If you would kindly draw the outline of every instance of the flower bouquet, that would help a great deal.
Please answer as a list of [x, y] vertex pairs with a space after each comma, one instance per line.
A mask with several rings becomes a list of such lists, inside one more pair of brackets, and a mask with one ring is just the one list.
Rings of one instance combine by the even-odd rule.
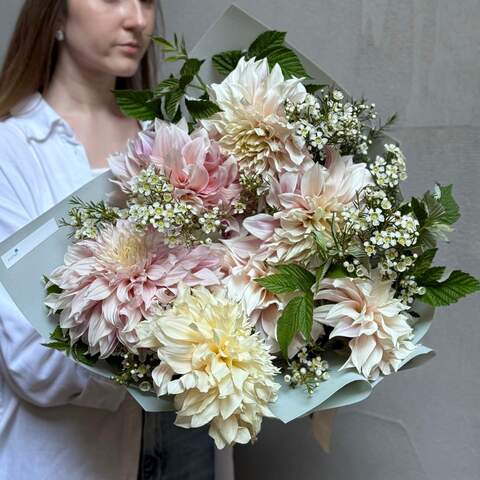
[[[116, 91], [117, 101], [126, 115], [151, 122], [122, 152], [109, 157], [111, 188], [98, 199], [78, 194], [70, 199], [69, 215], [60, 222], [71, 230], [72, 241], [66, 251], [63, 264], [46, 275], [46, 302], [56, 326], [48, 346], [65, 351], [92, 368], [103, 363], [112, 379], [128, 387], [142, 404], [160, 402], [158, 409], [168, 408], [165, 399], [171, 400], [179, 427], [190, 428], [206, 425], [218, 448], [256, 440], [264, 416], [290, 420], [317, 410], [342, 406], [362, 400], [381, 379], [431, 350], [419, 344], [432, 316], [431, 307], [448, 305], [480, 289], [478, 280], [457, 269], [444, 278], [445, 267], [432, 266], [438, 240], [445, 240], [460, 215], [450, 186], [437, 185], [421, 197], [403, 200], [399, 184], [407, 178], [406, 160], [397, 142], [384, 134], [395, 117], [381, 124], [373, 104], [351, 98], [341, 87], [309, 74], [300, 54], [285, 43], [285, 32], [266, 30], [238, 49], [211, 52], [208, 62], [188, 53], [182, 40], [154, 37], [170, 61], [181, 62], [179, 73], [164, 80], [152, 91]], [[206, 69], [216, 69], [215, 80], [202, 76]]]

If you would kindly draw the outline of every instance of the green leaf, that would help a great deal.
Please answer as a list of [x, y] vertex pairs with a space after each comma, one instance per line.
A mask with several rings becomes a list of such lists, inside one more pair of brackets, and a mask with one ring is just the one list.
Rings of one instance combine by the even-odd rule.
[[167, 115], [169, 119], [173, 121], [178, 112], [180, 103], [184, 95], [184, 91], [180, 89], [168, 93], [165, 97], [165, 110]]
[[147, 101], [153, 99], [153, 93], [149, 90], [113, 90], [117, 104], [125, 115], [129, 117], [141, 120], [152, 120], [159, 116], [159, 112], [158, 103], [153, 102], [147, 103]]
[[168, 78], [159, 83], [154, 89], [154, 98], [156, 97], [163, 96], [176, 90], [179, 88], [179, 80], [172, 76]]
[[431, 249], [427, 250], [418, 257], [413, 268], [411, 269], [409, 273], [417, 277], [421, 277], [430, 267], [438, 249], [436, 247]]
[[219, 73], [223, 75], [227, 75], [231, 73], [236, 67], [240, 59], [243, 55], [243, 52], [239, 50], [231, 50], [212, 56], [212, 62], [215, 68]]
[[413, 197], [411, 200], [411, 205], [414, 213], [421, 226], [423, 226], [426, 220], [428, 215], [422, 203], [417, 199]]
[[336, 264], [331, 267], [327, 272], [325, 276], [325, 277], [333, 279], [338, 278], [342, 278], [347, 277], [350, 275], [349, 274], [345, 268], [341, 265]]
[[313, 95], [318, 91], [327, 86], [326, 84], [308, 84], [310, 85], [305, 85], [306, 92]]
[[298, 78], [302, 77], [307, 78], [311, 78], [306, 72], [300, 60], [295, 52], [287, 47], [279, 46], [266, 51], [265, 56], [267, 59], [271, 69], [278, 63], [286, 79], [287, 78], [296, 77]]
[[69, 349], [69, 345], [64, 343], [65, 342], [57, 341], [56, 342], [44, 343], [40, 344], [43, 346], [51, 348], [56, 350], [63, 351], [68, 351]]
[[424, 286], [431, 285], [435, 285], [442, 277], [445, 271], [445, 267], [438, 266], [427, 269], [421, 276], [416, 278], [417, 283]]
[[277, 294], [281, 294], [293, 292], [298, 291], [299, 287], [296, 283], [292, 282], [291, 278], [287, 275], [281, 274], [275, 274], [268, 276], [254, 279], [256, 280], [254, 281], [272, 293]]
[[193, 120], [205, 119], [210, 117], [221, 110], [215, 103], [209, 100], [194, 100], [186, 99], [185, 103], [188, 110]]
[[152, 39], [154, 42], [159, 44], [160, 45], [174, 49], [175, 48], [173, 44], [172, 44], [161, 36], [153, 36]]
[[264, 53], [274, 47], [279, 47], [283, 46], [286, 36], [286, 32], [281, 32], [271, 30], [273, 31], [267, 31], [259, 35], [255, 40], [249, 47], [248, 52], [249, 57], [256, 57], [261, 58], [265, 57]]
[[277, 325], [277, 337], [283, 356], [288, 359], [288, 347], [298, 331], [302, 332], [306, 340], [309, 340], [313, 323], [313, 295], [311, 292], [301, 296], [293, 298], [286, 306], [282, 313]]
[[456, 302], [461, 298], [469, 294], [480, 291], [480, 282], [475, 278], [469, 274], [458, 270], [454, 270], [447, 279], [442, 282], [438, 282], [429, 286], [426, 286], [426, 294], [416, 297], [421, 301], [436, 307], [449, 305]]
[[453, 185], [452, 184], [445, 186], [437, 185], [438, 191], [440, 196], [435, 195], [440, 202], [444, 209], [444, 216], [443, 218], [444, 222], [450, 225], [454, 224], [460, 218], [460, 214], [459, 207], [453, 197], [452, 193], [452, 189]]
[[311, 288], [315, 282], [315, 276], [310, 272], [304, 268], [298, 265], [279, 265], [275, 268], [282, 274], [286, 275], [297, 285], [299, 290], [306, 292], [310, 292]]
[[189, 84], [198, 73], [201, 67], [205, 60], [201, 60], [194, 58], [189, 58], [181, 68], [180, 73], [181, 78], [190, 79], [188, 82]]

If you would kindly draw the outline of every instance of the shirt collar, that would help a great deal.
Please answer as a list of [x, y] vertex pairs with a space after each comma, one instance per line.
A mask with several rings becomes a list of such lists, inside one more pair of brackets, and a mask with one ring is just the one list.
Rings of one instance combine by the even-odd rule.
[[45, 100], [39, 91], [27, 97], [13, 108], [11, 112], [13, 117], [24, 120], [21, 122], [25, 133], [28, 139], [33, 139], [37, 141], [44, 141], [56, 127], [60, 128], [66, 136], [74, 140], [75, 136], [71, 128]]
[[[40, 142], [45, 140], [55, 128], [59, 129], [64, 136], [68, 137], [71, 142], [79, 144], [73, 131], [67, 122], [49, 105], [40, 92], [36, 92], [18, 104], [11, 110], [12, 116], [24, 120], [21, 122], [24, 132], [28, 139], [32, 139]], [[141, 128], [145, 129], [152, 125], [153, 121], [139, 121]]]

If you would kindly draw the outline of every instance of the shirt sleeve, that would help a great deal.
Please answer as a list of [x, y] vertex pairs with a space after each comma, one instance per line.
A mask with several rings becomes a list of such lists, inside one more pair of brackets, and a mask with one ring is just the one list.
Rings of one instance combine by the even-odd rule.
[[[15, 393], [21, 398], [37, 406], [48, 407], [70, 404], [113, 411], [117, 410], [125, 398], [126, 388], [115, 384], [99, 375], [92, 373], [60, 352], [43, 346], [44, 340], [22, 314], [0, 283], [0, 374]], [[4, 124], [0, 123], [0, 242], [8, 237], [21, 227], [33, 219], [34, 206], [28, 204], [31, 195], [28, 191], [30, 179], [15, 167], [15, 160], [21, 158], [24, 165], [26, 156], [32, 156], [25, 139], [15, 133]]]

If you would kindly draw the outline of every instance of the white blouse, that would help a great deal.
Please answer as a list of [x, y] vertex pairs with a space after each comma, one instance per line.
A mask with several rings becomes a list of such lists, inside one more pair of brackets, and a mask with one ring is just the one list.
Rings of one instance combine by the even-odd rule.
[[[141, 408], [123, 388], [94, 375], [68, 358], [63, 353], [41, 346], [44, 341], [23, 316], [0, 284], [0, 479], [31, 480], [56, 478], [74, 480], [133, 480], [137, 478], [141, 438]], [[91, 169], [85, 150], [68, 124], [49, 106], [40, 93], [36, 93], [17, 106], [12, 116], [0, 124], [0, 242], [59, 202], [106, 169]], [[215, 480], [234, 480], [233, 448], [227, 448], [222, 451], [215, 451]]]
[[[71, 480], [133, 480], [137, 478], [141, 438], [141, 409], [125, 389], [91, 373], [59, 352], [42, 346], [44, 341], [17, 309], [2, 287], [0, 294], [0, 479], [25, 480], [36, 479], [67, 478]], [[84, 148], [76, 139], [72, 130], [47, 103], [38, 92], [16, 107], [13, 116], [0, 124], [0, 242], [93, 178], [96, 173], [91, 170]]]

